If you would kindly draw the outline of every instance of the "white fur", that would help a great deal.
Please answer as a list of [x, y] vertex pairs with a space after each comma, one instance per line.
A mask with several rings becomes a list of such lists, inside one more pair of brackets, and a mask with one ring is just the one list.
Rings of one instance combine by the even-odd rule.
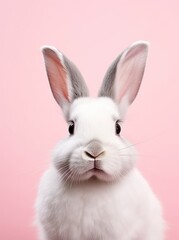
[[65, 188], [60, 180], [56, 169], [52, 168], [45, 173], [42, 179], [37, 204], [39, 223], [38, 223], [46, 234], [46, 238], [41, 238], [44, 239], [55, 240], [59, 239], [66, 240], [87, 240], [91, 239], [116, 240], [159, 240], [163, 239], [163, 221], [161, 215], [161, 209], [159, 203], [146, 182], [137, 170], [134, 169], [120, 182], [110, 185], [99, 182], [82, 183], [71, 188]]
[[[100, 98], [96, 99], [86, 98], [82, 98], [74, 101], [71, 107], [70, 119], [76, 119], [76, 130], [75, 134], [62, 141], [56, 148], [54, 152], [54, 165], [43, 176], [41, 182], [36, 206], [37, 210], [37, 222], [43, 233], [42, 240], [88, 240], [93, 239], [97, 240], [101, 239], [106, 240], [164, 240], [163, 231], [164, 226], [160, 204], [141, 174], [134, 168], [135, 153], [127, 142], [115, 135], [114, 120], [120, 118], [117, 107], [110, 98]], [[86, 143], [95, 137], [102, 142], [107, 154], [100, 160], [104, 162], [103, 169], [106, 173], [106, 176], [96, 176], [96, 178], [92, 178], [92, 173], [85, 175], [84, 173], [89, 166], [84, 167], [84, 162], [81, 156]], [[76, 166], [78, 166], [79, 175], [77, 179], [72, 175], [70, 184], [65, 184], [61, 174], [56, 167], [61, 160], [70, 153], [71, 154], [70, 163], [72, 169], [76, 171]], [[120, 171], [125, 169], [124, 175], [120, 175]], [[83, 173], [86, 178], [89, 181], [84, 181]], [[81, 182], [74, 182], [79, 179]]]
[[[123, 138], [118, 132], [120, 119], [122, 120], [128, 107], [134, 100], [139, 89], [142, 79], [146, 61], [148, 48], [148, 43], [144, 42], [136, 42], [124, 51], [113, 63], [110, 67], [105, 76], [98, 98], [92, 98], [88, 97], [88, 91], [81, 75], [73, 64], [55, 48], [45, 46], [43, 50], [46, 66], [47, 73], [52, 91], [55, 98], [63, 110], [66, 120], [70, 124], [74, 123], [75, 128], [74, 133], [63, 140], [58, 144], [54, 151], [52, 166], [46, 172], [42, 178], [36, 203], [36, 222], [38, 227], [41, 240], [164, 240], [164, 230], [165, 226], [163, 218], [160, 204], [146, 181], [135, 167], [136, 152], [132, 144]], [[68, 70], [68, 74], [64, 74], [64, 70]]]

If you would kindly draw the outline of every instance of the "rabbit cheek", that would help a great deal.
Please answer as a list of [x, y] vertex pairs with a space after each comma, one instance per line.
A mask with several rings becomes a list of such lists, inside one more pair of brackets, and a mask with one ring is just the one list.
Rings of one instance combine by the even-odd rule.
[[75, 150], [71, 156], [69, 164], [70, 171], [71, 173], [71, 177], [73, 181], [86, 180], [90, 178], [91, 176], [91, 174], [83, 174], [85, 173], [92, 168], [92, 162], [88, 162], [83, 160], [81, 156], [82, 149], [80, 148], [76, 150]]
[[122, 169], [122, 165], [120, 161], [119, 160], [119, 159], [115, 161], [114, 159], [108, 159], [105, 161], [104, 159], [102, 166], [103, 171], [105, 172], [107, 177], [106, 180], [109, 181], [115, 181], [119, 179], [121, 170]]
[[108, 150], [106, 147], [106, 153], [105, 157], [102, 162], [102, 170], [108, 175], [108, 179], [112, 181], [116, 181], [121, 179], [124, 176], [133, 168], [135, 160], [133, 154], [129, 153], [129, 150], [123, 150], [123, 153], [121, 153], [121, 148], [124, 148], [124, 146], [119, 148], [117, 145], [116, 148], [113, 144], [113, 147], [109, 146]]

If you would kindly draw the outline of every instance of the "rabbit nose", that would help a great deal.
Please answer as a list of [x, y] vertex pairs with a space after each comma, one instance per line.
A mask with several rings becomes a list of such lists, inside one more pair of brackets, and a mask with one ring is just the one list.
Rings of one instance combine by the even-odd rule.
[[103, 147], [102, 147], [100, 142], [96, 140], [94, 140], [89, 143], [88, 144], [86, 147], [84, 152], [87, 157], [90, 158], [95, 159], [104, 153], [104, 151]]

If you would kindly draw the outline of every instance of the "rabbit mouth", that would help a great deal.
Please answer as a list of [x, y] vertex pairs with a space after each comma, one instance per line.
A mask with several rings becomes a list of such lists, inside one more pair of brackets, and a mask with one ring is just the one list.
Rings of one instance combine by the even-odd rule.
[[104, 170], [94, 164], [94, 165], [90, 170], [89, 168], [88, 172], [103, 172], [104, 174]]
[[90, 172], [88, 173], [97, 174], [103, 174], [101, 173], [105, 174], [105, 172], [102, 168], [102, 165], [101, 160], [99, 160], [95, 159], [93, 162], [89, 162], [89, 166], [87, 167], [89, 167], [87, 171], [86, 172], [86, 173]]
[[86, 172], [90, 172], [95, 174], [100, 173], [105, 173], [103, 170], [96, 167], [94, 167], [92, 168]]
[[83, 175], [86, 175], [87, 179], [91, 179], [91, 178], [95, 177], [100, 180], [101, 178], [101, 180], [107, 177], [107, 173], [103, 170], [99, 168], [95, 167], [92, 168], [86, 171]]

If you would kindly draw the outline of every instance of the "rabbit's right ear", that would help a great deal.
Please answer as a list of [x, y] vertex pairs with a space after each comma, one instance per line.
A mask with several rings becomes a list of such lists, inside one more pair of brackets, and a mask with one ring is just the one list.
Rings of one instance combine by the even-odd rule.
[[47, 74], [52, 92], [54, 97], [57, 102], [61, 107], [67, 119], [70, 104], [74, 101], [74, 99], [81, 97], [85, 97], [88, 96], [88, 90], [86, 85], [81, 74], [75, 65], [53, 46], [43, 46], [42, 48], [42, 52], [44, 57]]

